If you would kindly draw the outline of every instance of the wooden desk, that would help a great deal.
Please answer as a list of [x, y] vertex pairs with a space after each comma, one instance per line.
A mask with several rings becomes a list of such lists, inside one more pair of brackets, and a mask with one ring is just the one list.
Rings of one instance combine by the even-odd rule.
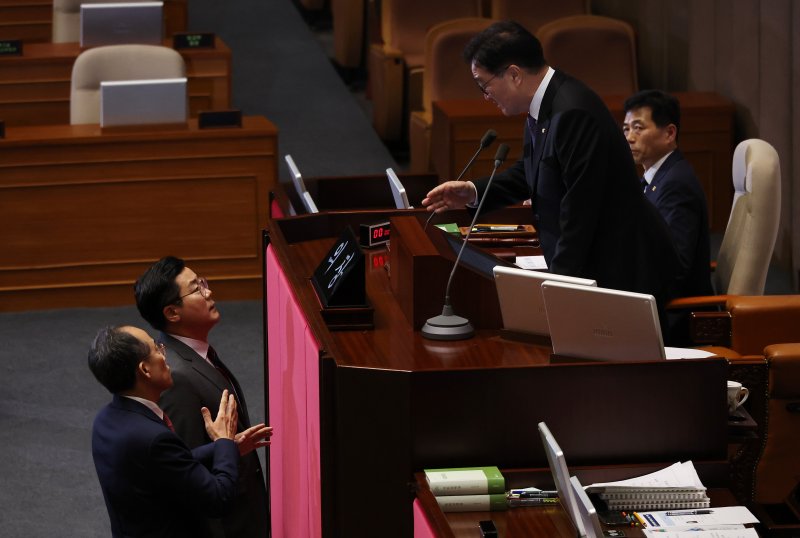
[[168, 253], [182, 257], [212, 282], [215, 291], [227, 299], [255, 299], [261, 296], [261, 231], [268, 221], [268, 193], [277, 175], [277, 128], [262, 117], [246, 117], [242, 129], [198, 129], [195, 120], [182, 130], [148, 129], [102, 132], [98, 125], [10, 127], [0, 143], [0, 303], [0, 311], [132, 304], [132, 282], [153, 262]]
[[[725, 460], [727, 443], [727, 416], [724, 393], [728, 365], [721, 359], [627, 363], [551, 363], [549, 349], [502, 339], [498, 331], [477, 326], [477, 337], [462, 342], [427, 341], [414, 329], [391, 286], [403, 269], [392, 264], [391, 276], [379, 261], [388, 258], [386, 250], [366, 253], [366, 292], [374, 311], [374, 330], [332, 331], [325, 325], [309, 277], [345, 226], [401, 214], [397, 211], [339, 212], [272, 220], [266, 234], [265, 274], [265, 364], [268, 420], [282, 438], [269, 449], [272, 529], [275, 536], [411, 537], [412, 533], [412, 473], [424, 468], [494, 464], [504, 468], [546, 467], [546, 460], [535, 424], [545, 419], [574, 465], [595, 465], [628, 462], [672, 462], [684, 459]], [[477, 302], [475, 288], [466, 286], [458, 270], [451, 295], [457, 313], [465, 301]], [[439, 274], [423, 274], [416, 285], [429, 287], [431, 295], [443, 294]], [[451, 219], [466, 226], [470, 217], [463, 211]], [[659, 424], [642, 436], [636, 424]], [[391, 250], [417, 248], [397, 242], [393, 235]], [[435, 305], [429, 315], [440, 314], [441, 304]], [[427, 234], [414, 234], [422, 243]]]
[[[502, 538], [529, 538], [533, 537], [552, 538], [574, 538], [576, 533], [564, 509], [559, 505], [539, 507], [514, 508], [507, 511], [489, 512], [443, 513], [437, 503], [426, 482], [424, 473], [416, 473], [415, 482], [417, 490], [417, 499], [414, 504], [414, 538], [476, 538], [478, 521], [489, 519], [493, 520]], [[594, 483], [627, 479], [653, 472], [670, 464], [659, 466], [644, 465], [636, 466], [617, 466], [604, 468], [570, 467], [570, 474], [574, 473], [584, 485]], [[702, 482], [707, 486], [712, 507], [731, 506], [740, 504], [726, 487], [726, 464], [716, 464], [696, 465]], [[508, 483], [506, 489], [531, 486], [552, 489], [553, 484], [549, 469], [502, 471]], [[645, 536], [640, 528], [621, 527], [628, 538], [637, 538]]]
[[[680, 148], [693, 167], [704, 189], [708, 202], [710, 229], [715, 232], [723, 232], [728, 222], [733, 194], [731, 171], [733, 147], [733, 104], [715, 93], [697, 92], [674, 92], [675, 96], [681, 101], [681, 121]], [[483, 134], [490, 128], [496, 129], [498, 142], [504, 142], [511, 147], [507, 162], [512, 163], [521, 157], [524, 121], [519, 117], [505, 117], [491, 101], [481, 100], [438, 101], [434, 103], [431, 142], [431, 157], [435, 171], [444, 179], [453, 179], [473, 154]], [[494, 151], [484, 151], [464, 178], [469, 179], [488, 175], [491, 171]], [[610, 95], [603, 99], [621, 126], [624, 116], [623, 107], [624, 97]]]
[[[7, 126], [26, 125], [64, 124], [70, 122], [70, 100], [72, 67], [81, 50], [78, 43], [34, 43], [23, 46], [23, 56], [0, 56], [0, 119], [4, 119]], [[194, 117], [201, 110], [218, 110], [230, 108], [231, 94], [231, 51], [218, 37], [214, 49], [186, 49], [180, 51], [186, 63], [190, 115]], [[171, 41], [165, 41], [165, 46], [171, 46]]]
[[[22, 39], [26, 44], [37, 42], [50, 42], [52, 38], [53, 0], [0, 0], [0, 39]], [[186, 31], [188, 17], [187, 0], [164, 0], [164, 27], [166, 37], [178, 32]]]

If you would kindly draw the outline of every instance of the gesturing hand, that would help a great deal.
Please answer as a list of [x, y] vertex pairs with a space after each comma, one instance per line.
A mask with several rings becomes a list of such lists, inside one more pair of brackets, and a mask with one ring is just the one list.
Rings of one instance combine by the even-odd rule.
[[466, 204], [475, 202], [476, 195], [476, 191], [474, 187], [470, 182], [462, 181], [447, 181], [431, 190], [423, 200], [422, 205], [427, 207], [428, 211], [440, 212], [449, 209], [459, 209], [465, 207]]
[[235, 439], [237, 427], [238, 416], [235, 398], [227, 390], [223, 390], [217, 417], [212, 422], [210, 411], [205, 407], [201, 408], [201, 412], [204, 420], [206, 431], [213, 442], [220, 438], [229, 439]]
[[273, 435], [273, 428], [262, 423], [251, 427], [235, 435], [235, 438], [241, 457], [257, 448], [270, 445], [271, 441], [266, 440]]

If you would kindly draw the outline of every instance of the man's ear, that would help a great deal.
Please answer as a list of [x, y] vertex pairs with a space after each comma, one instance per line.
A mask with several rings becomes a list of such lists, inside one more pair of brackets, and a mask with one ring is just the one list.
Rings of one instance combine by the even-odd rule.
[[675, 142], [677, 138], [677, 127], [673, 124], [671, 123], [667, 125], [666, 130], [667, 135], [669, 138], [670, 142]]
[[146, 378], [150, 378], [150, 372], [149, 367], [147, 361], [141, 361], [138, 365], [137, 369], [139, 374]]
[[170, 323], [174, 323], [180, 321], [180, 313], [179, 308], [175, 305], [169, 305], [164, 307], [162, 311], [165, 319]]

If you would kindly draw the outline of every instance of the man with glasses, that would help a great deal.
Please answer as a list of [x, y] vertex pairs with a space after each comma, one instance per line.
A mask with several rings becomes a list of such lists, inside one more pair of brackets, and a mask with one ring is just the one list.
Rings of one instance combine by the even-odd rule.
[[533, 218], [549, 270], [554, 273], [596, 279], [599, 286], [651, 294], [663, 305], [671, 296], [677, 261], [668, 230], [654, 207], [644, 199], [629, 148], [616, 123], [600, 98], [581, 82], [546, 65], [539, 40], [516, 22], [496, 22], [474, 37], [465, 48], [464, 58], [470, 65], [473, 78], [486, 99], [495, 103], [505, 116], [527, 115], [524, 130], [524, 151], [521, 159], [496, 176], [491, 189], [487, 191], [488, 177], [472, 181], [448, 181], [431, 190], [423, 202], [430, 212], [476, 205], [485, 194], [484, 212], [531, 199]]
[[[223, 390], [228, 390], [238, 402], [239, 433], [251, 427], [243, 392], [239, 383], [208, 342], [208, 335], [220, 319], [208, 282], [185, 265], [184, 260], [168, 255], [152, 265], [137, 281], [134, 287], [137, 306], [142, 317], [161, 333], [158, 338], [175, 359], [171, 361], [173, 386], [162, 395], [159, 403], [170, 417], [177, 433], [192, 448], [209, 442], [198, 409], [220, 399]], [[242, 537], [264, 538], [267, 534], [267, 498], [263, 473], [255, 448], [268, 445], [272, 430], [262, 424], [260, 439], [239, 445], [241, 456], [237, 495], [231, 514], [221, 519], [207, 520], [208, 535], [221, 538]]]

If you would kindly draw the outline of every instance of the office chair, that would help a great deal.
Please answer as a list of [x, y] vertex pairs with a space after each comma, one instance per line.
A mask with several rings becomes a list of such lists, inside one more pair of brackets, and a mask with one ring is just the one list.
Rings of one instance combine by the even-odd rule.
[[630, 95], [638, 91], [637, 63], [635, 34], [631, 25], [621, 20], [593, 15], [577, 15], [558, 19], [541, 26], [536, 34], [540, 41], [548, 64], [582, 81], [600, 95]]
[[430, 145], [433, 105], [434, 101], [450, 99], [480, 99], [481, 95], [469, 71], [461, 60], [462, 51], [472, 37], [494, 22], [486, 18], [459, 18], [439, 23], [429, 30], [425, 38], [425, 67], [423, 75], [423, 110], [412, 111], [409, 120], [410, 173], [425, 173], [431, 171], [430, 152]]
[[184, 61], [181, 55], [171, 48], [148, 45], [114, 45], [88, 49], [80, 54], [73, 65], [71, 81], [70, 114], [70, 124], [100, 123], [100, 82], [105, 81], [147, 79], [171, 78], [184, 77], [186, 70]]
[[521, 24], [532, 33], [536, 34], [541, 26], [557, 19], [574, 15], [589, 14], [589, 2], [585, 0], [561, 0], [557, 2], [546, 0], [491, 0], [490, 9], [490, 18], [497, 20], [513, 20]]
[[[409, 111], [422, 109], [422, 74], [424, 67], [424, 49], [426, 32], [434, 25], [445, 20], [480, 16], [480, 0], [438, 0], [434, 2], [427, 0], [382, 0], [381, 5], [381, 31], [383, 43], [370, 45], [368, 64], [368, 74], [373, 107], [373, 126], [382, 140], [395, 141], [401, 139]], [[468, 71], [459, 56], [458, 63]]]
[[76, 42], [80, 41], [80, 8], [81, 4], [97, 3], [119, 3], [138, 0], [53, 0], [52, 43], [69, 42]]

